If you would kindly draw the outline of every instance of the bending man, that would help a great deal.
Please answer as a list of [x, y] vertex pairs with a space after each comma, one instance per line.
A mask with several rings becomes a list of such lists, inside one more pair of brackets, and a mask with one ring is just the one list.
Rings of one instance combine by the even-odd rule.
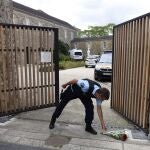
[[78, 98], [80, 99], [85, 108], [85, 121], [86, 125], [85, 130], [86, 131], [92, 134], [97, 134], [97, 132], [93, 129], [92, 124], [92, 122], [94, 118], [94, 114], [93, 107], [94, 109], [93, 103], [91, 98], [95, 98], [96, 99], [97, 107], [97, 111], [101, 124], [102, 129], [106, 131], [106, 127], [103, 119], [103, 115], [101, 105], [104, 100], [108, 100], [110, 95], [110, 93], [108, 89], [107, 88], [103, 88], [96, 82], [89, 79], [82, 79], [80, 80], [74, 79], [62, 85], [63, 88], [66, 88], [64, 92], [60, 94], [60, 102], [56, 108], [55, 111], [52, 116], [49, 127], [51, 129], [53, 129], [55, 126], [56, 119], [59, 117], [67, 103], [72, 100]]

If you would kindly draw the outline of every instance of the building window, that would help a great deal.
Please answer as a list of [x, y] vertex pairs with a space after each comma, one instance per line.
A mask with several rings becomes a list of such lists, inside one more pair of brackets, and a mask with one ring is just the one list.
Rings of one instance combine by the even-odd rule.
[[25, 18], [26, 22], [26, 25], [30, 25], [30, 20], [27, 18]]
[[38, 26], [42, 26], [42, 23], [40, 22], [38, 22]]
[[67, 31], [65, 29], [64, 34], [65, 39], [67, 39]]

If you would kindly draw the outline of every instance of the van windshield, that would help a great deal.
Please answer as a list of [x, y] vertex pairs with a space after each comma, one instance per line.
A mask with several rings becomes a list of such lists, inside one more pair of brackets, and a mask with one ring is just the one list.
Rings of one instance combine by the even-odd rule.
[[112, 63], [112, 53], [105, 53], [107, 54], [102, 54], [99, 61], [101, 63]]
[[75, 52], [75, 55], [79, 55], [82, 56], [82, 53], [80, 52]]

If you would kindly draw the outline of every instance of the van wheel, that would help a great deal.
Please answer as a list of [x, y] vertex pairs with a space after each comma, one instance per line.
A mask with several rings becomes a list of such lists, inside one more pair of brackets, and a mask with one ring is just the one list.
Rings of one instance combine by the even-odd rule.
[[86, 68], [89, 66], [85, 65], [85, 69]]

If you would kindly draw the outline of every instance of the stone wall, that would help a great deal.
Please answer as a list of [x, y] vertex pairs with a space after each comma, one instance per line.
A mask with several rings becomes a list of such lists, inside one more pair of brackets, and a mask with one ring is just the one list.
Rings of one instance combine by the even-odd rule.
[[59, 40], [63, 41], [64, 42], [69, 44], [70, 46], [70, 41], [74, 39], [77, 35], [77, 31], [74, 29], [72, 29], [57, 23], [53, 21], [51, 21], [38, 17], [34, 16], [30, 14], [30, 15], [25, 12], [20, 12], [19, 10], [15, 10], [14, 8], [13, 15], [13, 23], [16, 24], [27, 25], [36, 26], [51, 27], [58, 28], [59, 30]]
[[13, 22], [12, 17], [13, 19], [13, 8], [12, 1], [10, 0], [0, 0], [0, 22], [5, 23], [12, 23]]

